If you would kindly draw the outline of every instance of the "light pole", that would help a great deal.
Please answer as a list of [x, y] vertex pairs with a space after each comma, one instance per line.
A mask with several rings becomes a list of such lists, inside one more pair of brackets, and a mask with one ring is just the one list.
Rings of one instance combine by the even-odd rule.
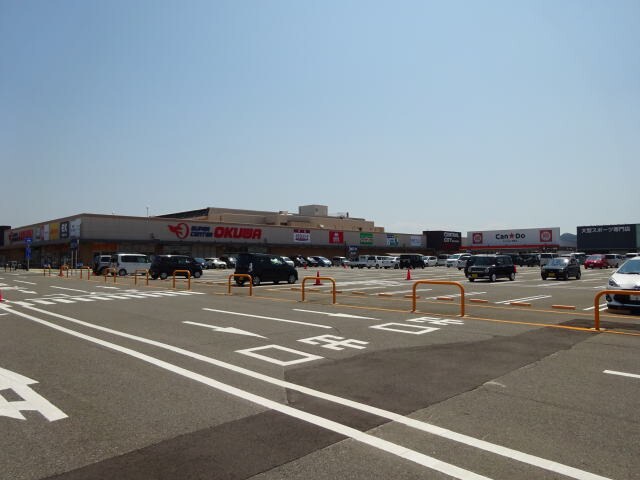
[[146, 206], [146, 216], [149, 217], [149, 206]]

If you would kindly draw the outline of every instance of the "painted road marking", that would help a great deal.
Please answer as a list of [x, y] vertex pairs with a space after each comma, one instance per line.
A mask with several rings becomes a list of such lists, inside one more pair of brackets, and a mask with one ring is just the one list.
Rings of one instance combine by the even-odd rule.
[[536, 295], [538, 296], [533, 296], [514, 299], [507, 300], [496, 302], [493, 303], [498, 304], [507, 304], [513, 302], [522, 302], [535, 300], [539, 300], [547, 298], [551, 298], [551, 295]]
[[14, 280], [14, 282], [19, 283], [27, 284], [32, 285], [37, 285], [37, 283], [33, 282], [24, 281], [20, 280]]
[[291, 320], [264, 316], [234, 312], [214, 309], [208, 308], [203, 308], [203, 310], [218, 313], [256, 318], [269, 320], [281, 322], [297, 324], [315, 327], [319, 328], [332, 329], [333, 327], [331, 326]]
[[369, 342], [352, 339], [347, 339], [343, 337], [332, 335], [324, 335], [320, 336], [312, 337], [298, 340], [300, 342], [312, 345], [319, 345], [323, 348], [339, 351], [345, 350], [343, 348], [365, 349]]
[[10, 389], [20, 396], [22, 400], [16, 401], [8, 401], [0, 394], [0, 416], [4, 416], [16, 419], [25, 420], [27, 419], [19, 412], [24, 411], [38, 411], [50, 422], [67, 418], [67, 415], [33, 390], [28, 385], [39, 383], [29, 378], [2, 368], [0, 368], [0, 391]]
[[[256, 358], [271, 363], [281, 366], [288, 366], [323, 359], [324, 357], [319, 356], [277, 345], [268, 345], [264, 346], [245, 349], [235, 351], [238, 353]], [[266, 355], [255, 353], [257, 351], [262, 351], [264, 350], [268, 350], [287, 353], [290, 360], [283, 360]]]
[[370, 326], [369, 328], [403, 333], [416, 335], [420, 335], [438, 330], [440, 328], [433, 327], [429, 327], [417, 325], [409, 325], [401, 323], [390, 322], [385, 324]]
[[242, 330], [232, 327], [220, 327], [207, 324], [204, 324], [196, 322], [187, 321], [183, 321], [182, 323], [199, 326], [205, 327], [219, 332], [226, 333], [244, 335], [257, 337], [262, 338], [266, 338], [266, 337], [250, 332]]
[[[602, 311], [607, 309], [607, 304], [606, 302], [599, 305], [599, 311]], [[595, 307], [593, 306], [590, 307], [582, 309], [585, 311], [595, 310]]]
[[617, 371], [605, 370], [602, 372], [606, 374], [616, 375], [634, 378], [640, 379], [640, 375], [639, 374], [635, 374]]
[[351, 318], [356, 319], [379, 320], [375, 318], [360, 316], [343, 313], [333, 313], [329, 312], [315, 311], [300, 309], [293, 309], [293, 311], [308, 313], [312, 313], [330, 316], [332, 317]]
[[334, 432], [362, 443], [431, 469], [462, 480], [490, 480], [489, 478], [472, 472], [394, 443], [384, 440], [331, 420], [305, 412], [223, 383], [213, 379], [135, 350], [80, 333], [21, 312], [13, 312], [17, 315], [48, 327], [119, 352], [194, 381], [261, 406], [268, 409], [276, 411]]
[[[383, 418], [402, 424], [411, 428], [489, 452], [546, 470], [564, 475], [579, 480], [611, 480], [606, 477], [601, 476], [553, 461], [452, 431], [429, 423], [414, 419], [386, 410], [350, 400], [289, 382], [248, 369], [170, 345], [118, 331], [72, 318], [67, 316], [32, 307], [27, 308], [31, 310], [73, 323], [160, 348], [259, 380], [341, 405], [356, 409]], [[68, 331], [77, 336], [82, 334], [56, 325], [26, 314], [7, 309], [8, 311], [40, 323], [48, 325], [52, 328]], [[0, 305], [0, 309], [7, 308]]]

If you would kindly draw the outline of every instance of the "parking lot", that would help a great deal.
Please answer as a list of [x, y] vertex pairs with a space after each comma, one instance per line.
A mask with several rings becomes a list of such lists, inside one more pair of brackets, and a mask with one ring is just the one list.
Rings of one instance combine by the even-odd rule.
[[[611, 270], [583, 270], [581, 280], [541, 280], [539, 267], [518, 268], [515, 281], [469, 282], [456, 268], [434, 267], [409, 271], [391, 270], [333, 268], [299, 270], [299, 283], [228, 288], [231, 270], [208, 270], [188, 287], [185, 279], [147, 281], [143, 278], [70, 276], [44, 275], [42, 270], [1, 272], [0, 337], [0, 459], [4, 478], [17, 479], [284, 479], [449, 479], [603, 479], [640, 479], [640, 316], [608, 312], [603, 301], [594, 306], [595, 295], [604, 289]], [[462, 291], [458, 285], [414, 282], [459, 282], [464, 289], [464, 316], [460, 316]], [[596, 307], [600, 314], [602, 331], [593, 330]], [[302, 302], [302, 277], [308, 277]], [[336, 281], [335, 305], [330, 277]]]

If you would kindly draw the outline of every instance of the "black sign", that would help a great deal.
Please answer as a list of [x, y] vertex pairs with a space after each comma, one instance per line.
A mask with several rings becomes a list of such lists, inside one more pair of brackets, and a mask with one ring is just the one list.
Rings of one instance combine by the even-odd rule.
[[70, 222], [66, 221], [64, 222], [60, 222], [60, 237], [61, 239], [65, 239], [69, 237], [69, 223]]
[[605, 250], [618, 250], [635, 251], [636, 247], [636, 225], [629, 224], [623, 225], [577, 226], [577, 248], [580, 251]]
[[443, 231], [426, 231], [422, 233], [426, 234], [426, 244], [427, 248], [439, 251], [458, 251], [461, 247], [461, 232]]

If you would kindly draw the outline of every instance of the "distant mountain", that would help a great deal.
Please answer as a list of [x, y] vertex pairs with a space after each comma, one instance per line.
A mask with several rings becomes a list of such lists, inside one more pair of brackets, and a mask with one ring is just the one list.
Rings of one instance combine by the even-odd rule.
[[574, 250], [577, 246], [577, 235], [569, 233], [565, 233], [560, 235], [560, 247], [563, 248], [574, 248]]

